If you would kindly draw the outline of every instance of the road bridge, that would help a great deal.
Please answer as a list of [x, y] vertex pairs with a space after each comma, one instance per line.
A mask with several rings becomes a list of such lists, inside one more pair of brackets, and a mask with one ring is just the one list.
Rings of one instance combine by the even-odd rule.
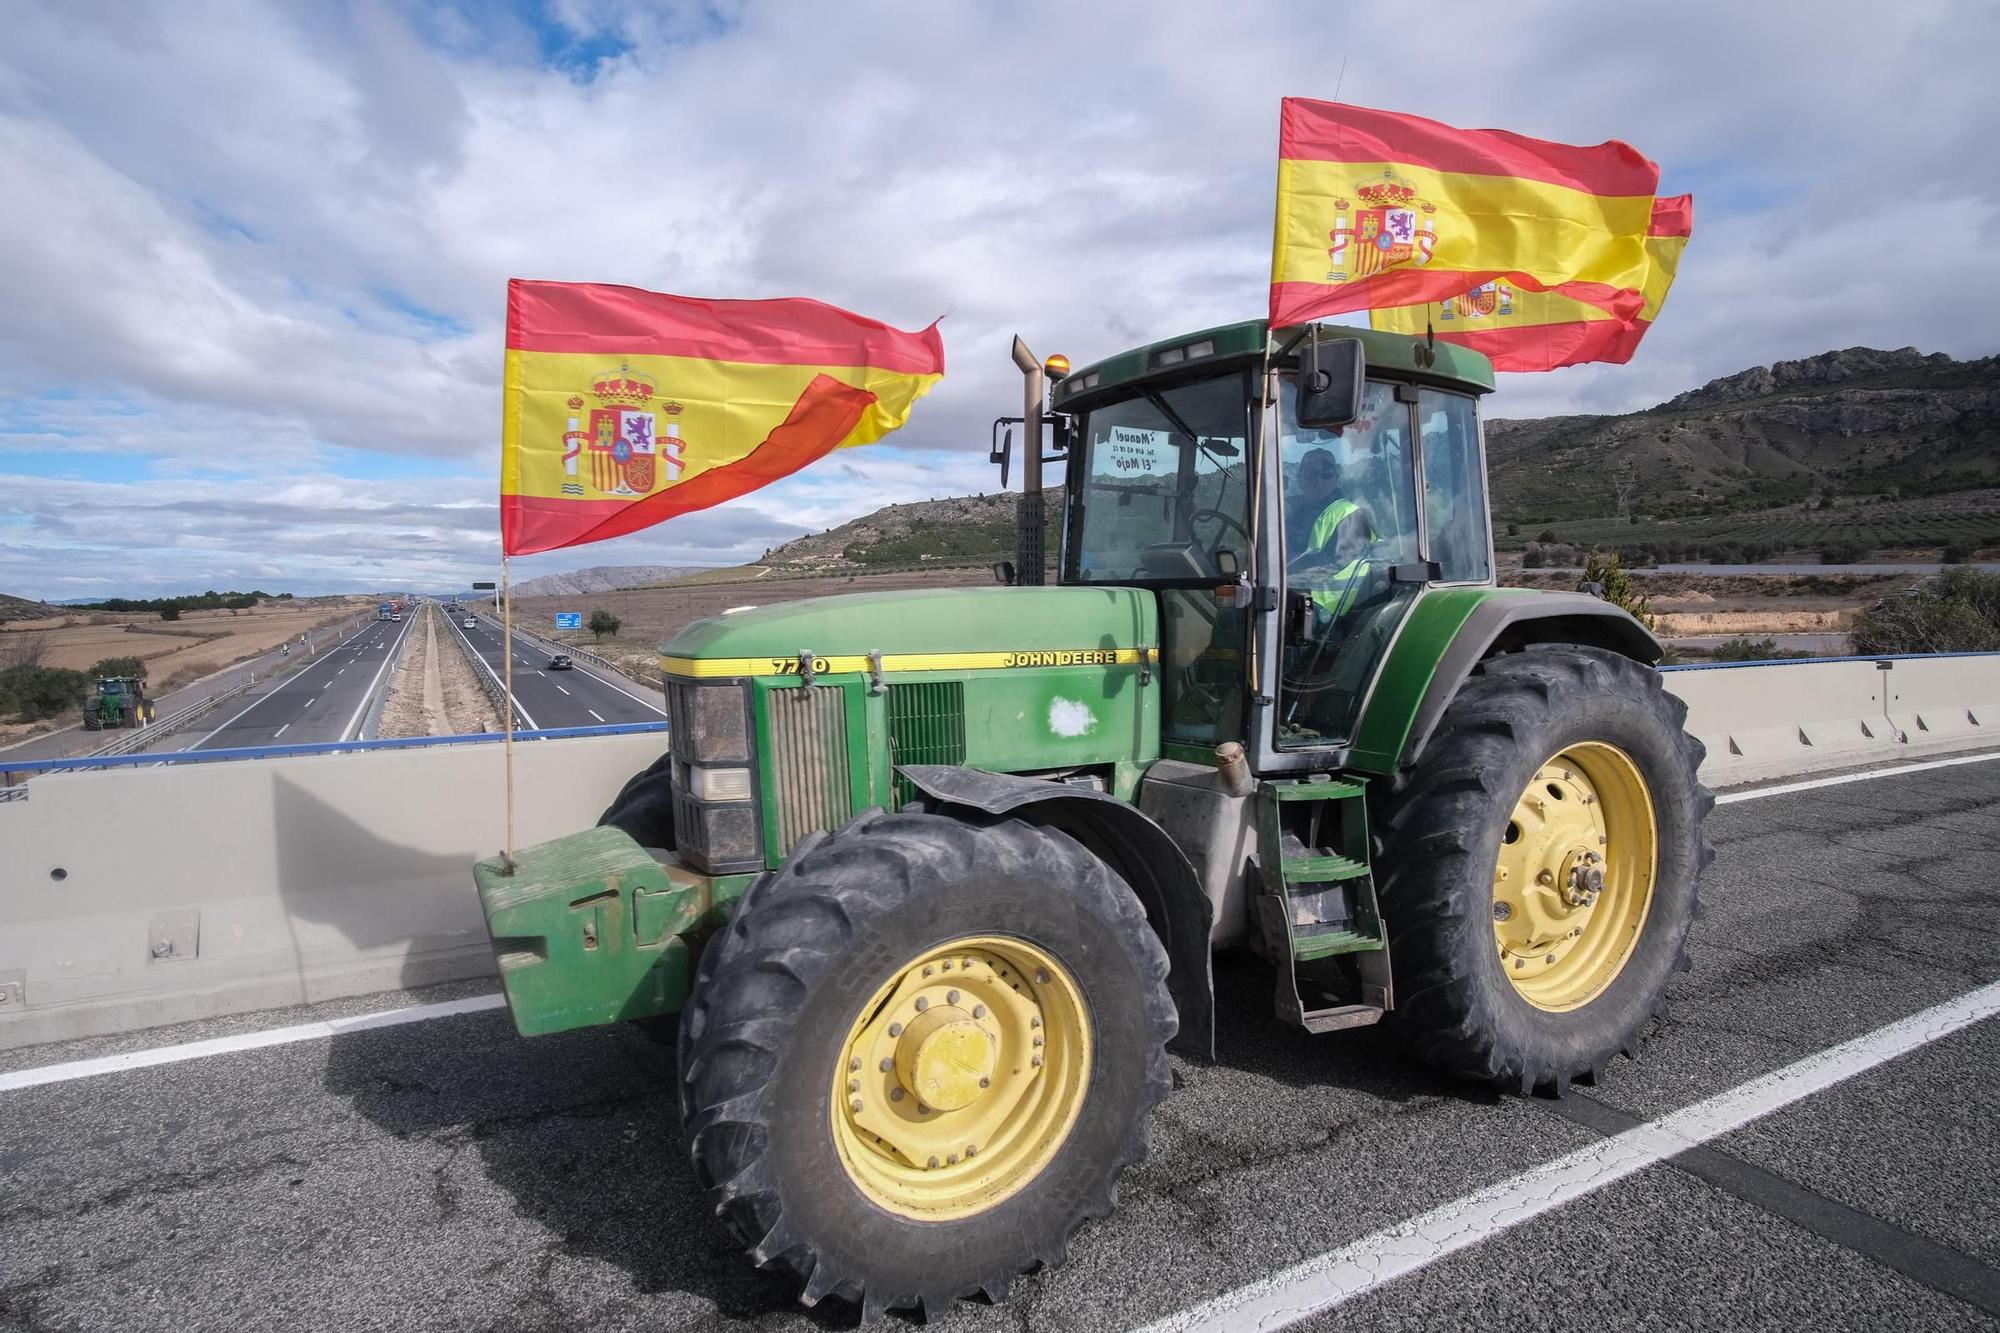
[[[1640, 1057], [1562, 1102], [1495, 1097], [1440, 1080], [1405, 1060], [1386, 1031], [1313, 1038], [1269, 1020], [1269, 978], [1253, 959], [1223, 960], [1221, 1062], [1175, 1061], [1177, 1089], [1157, 1117], [1151, 1158], [1126, 1176], [1118, 1213], [1078, 1234], [1065, 1267], [1023, 1280], [1007, 1307], [960, 1304], [941, 1326], [969, 1330], [1232, 1326], [1218, 1295], [1271, 1296], [1311, 1327], [1353, 1329], [1863, 1326], [1949, 1330], [2000, 1327], [2000, 1105], [1990, 1096], [2000, 1059], [2000, 968], [1992, 868], [2000, 843], [2000, 762], [1977, 761], [1828, 786], [1752, 792], [1717, 809], [1710, 828], [1718, 850], [1686, 974]], [[476, 983], [11, 1052], [0, 1060], [0, 1153], [9, 1186], [0, 1216], [0, 1321], [23, 1327], [793, 1329], [845, 1326], [850, 1316], [797, 1310], [789, 1284], [756, 1272], [728, 1246], [691, 1181], [674, 1111], [673, 1054], [630, 1028], [594, 1029], [524, 1042]], [[1847, 1057], [1831, 1085], [1787, 1103], [1758, 1081], [1969, 995], [1971, 1005]], [[1586, 1190], [1548, 1181], [1547, 1170], [1650, 1125], [1666, 1139], [1633, 1169]], [[1730, 1115], [1700, 1132], [1674, 1116], [1733, 1094]], [[1429, 1219], [1416, 1260], [1389, 1263], [1400, 1230]], [[1345, 1286], [1312, 1279], [1346, 1255]], [[377, 1026], [352, 1015], [419, 1005]], [[119, 1060], [148, 1053], [169, 1062], [120, 1070]]]

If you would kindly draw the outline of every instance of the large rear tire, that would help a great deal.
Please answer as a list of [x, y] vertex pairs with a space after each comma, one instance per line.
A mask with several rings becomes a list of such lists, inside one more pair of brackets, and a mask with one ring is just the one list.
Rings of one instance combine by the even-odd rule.
[[969, 1294], [1003, 1299], [1018, 1273], [1061, 1262], [1074, 1229], [1113, 1210], [1119, 1173], [1147, 1151], [1149, 1113], [1172, 1085], [1165, 1047], [1177, 1028], [1165, 955], [1129, 886], [1067, 835], [1011, 819], [979, 823], [922, 812], [868, 812], [836, 833], [802, 842], [782, 868], [758, 880], [704, 953], [680, 1038], [682, 1110], [696, 1176], [723, 1222], [759, 1266], [775, 1266], [799, 1278], [807, 1306], [832, 1293], [862, 1306], [864, 1319], [916, 1304], [935, 1315]]
[[1651, 668], [1605, 650], [1567, 645], [1534, 648], [1482, 662], [1460, 691], [1416, 764], [1398, 775], [1376, 822], [1382, 907], [1391, 940], [1397, 1020], [1424, 1061], [1446, 1072], [1522, 1093], [1563, 1094], [1573, 1080], [1595, 1081], [1614, 1054], [1635, 1055], [1646, 1023], [1661, 1009], [1671, 975], [1687, 968], [1686, 941], [1697, 907], [1698, 876], [1712, 858], [1700, 828], [1714, 800], [1696, 778], [1704, 748], [1681, 729], [1686, 709]]

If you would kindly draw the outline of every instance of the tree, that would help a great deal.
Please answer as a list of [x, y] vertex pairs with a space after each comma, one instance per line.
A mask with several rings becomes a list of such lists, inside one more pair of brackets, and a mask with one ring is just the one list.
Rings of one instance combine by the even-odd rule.
[[595, 608], [591, 613], [588, 623], [588, 627], [595, 640], [600, 640], [607, 635], [615, 635], [623, 623], [618, 616], [603, 608]]
[[163, 621], [178, 621], [181, 617], [181, 608], [176, 605], [169, 605], [161, 608], [158, 614]]
[[1639, 590], [1637, 583], [1623, 565], [1617, 551], [1603, 552], [1593, 549], [1588, 556], [1578, 590], [1592, 593], [1630, 613], [1650, 630], [1656, 627], [1656, 619], [1650, 611], [1649, 598]]
[[135, 677], [143, 679], [147, 674], [147, 666], [144, 660], [136, 656], [124, 656], [103, 659], [97, 662], [90, 670], [88, 674], [94, 678], [115, 677]]
[[1908, 589], [1878, 601], [1858, 615], [1850, 635], [1853, 651], [1861, 655], [1913, 653], [2000, 651], [2000, 575], [1969, 566], [1953, 566]]
[[1977, 551], [1975, 543], [1968, 539], [1960, 539], [1951, 542], [1944, 547], [1942, 553], [1943, 563], [1950, 565], [1962, 565], [1971, 563]]
[[46, 633], [8, 633], [0, 643], [0, 669], [16, 667], [39, 667], [44, 663], [48, 646]]

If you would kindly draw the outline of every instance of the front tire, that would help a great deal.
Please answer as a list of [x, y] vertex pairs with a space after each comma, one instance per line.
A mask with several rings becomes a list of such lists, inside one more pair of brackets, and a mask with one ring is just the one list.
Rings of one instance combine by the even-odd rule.
[[1481, 663], [1453, 701], [1417, 763], [1399, 774], [1377, 820], [1382, 909], [1389, 930], [1396, 987], [1396, 1017], [1427, 1064], [1513, 1092], [1562, 1095], [1573, 1080], [1595, 1081], [1615, 1053], [1635, 1054], [1645, 1026], [1661, 1007], [1673, 972], [1687, 969], [1686, 940], [1697, 909], [1698, 877], [1712, 856], [1700, 828], [1714, 800], [1696, 778], [1703, 747], [1681, 729], [1686, 706], [1663, 689], [1657, 671], [1609, 651], [1568, 645], [1531, 648]]
[[681, 1103], [695, 1174], [724, 1223], [760, 1266], [777, 1266], [801, 1280], [807, 1306], [832, 1293], [860, 1305], [865, 1319], [912, 1304], [938, 1315], [960, 1296], [1004, 1297], [1017, 1273], [1062, 1262], [1070, 1235], [1085, 1220], [1113, 1210], [1119, 1173], [1146, 1153], [1148, 1115], [1172, 1085], [1165, 1047], [1177, 1028], [1164, 953], [1129, 886], [1067, 835], [1011, 819], [980, 823], [921, 812], [867, 813], [834, 834], [802, 842], [783, 867], [759, 880], [705, 951], [681, 1029]]

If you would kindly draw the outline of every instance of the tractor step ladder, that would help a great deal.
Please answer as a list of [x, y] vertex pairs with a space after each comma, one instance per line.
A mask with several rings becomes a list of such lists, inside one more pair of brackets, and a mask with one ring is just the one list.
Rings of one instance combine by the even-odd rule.
[[[1377, 905], [1370, 862], [1364, 784], [1316, 774], [1308, 779], [1265, 781], [1259, 787], [1258, 828], [1261, 865], [1267, 868], [1258, 902], [1260, 926], [1277, 973], [1275, 1005], [1279, 1017], [1314, 1034], [1378, 1022], [1392, 1000], [1386, 937]], [[1331, 994], [1319, 980], [1335, 981], [1333, 958], [1352, 953], [1359, 980], [1359, 1001]]]

